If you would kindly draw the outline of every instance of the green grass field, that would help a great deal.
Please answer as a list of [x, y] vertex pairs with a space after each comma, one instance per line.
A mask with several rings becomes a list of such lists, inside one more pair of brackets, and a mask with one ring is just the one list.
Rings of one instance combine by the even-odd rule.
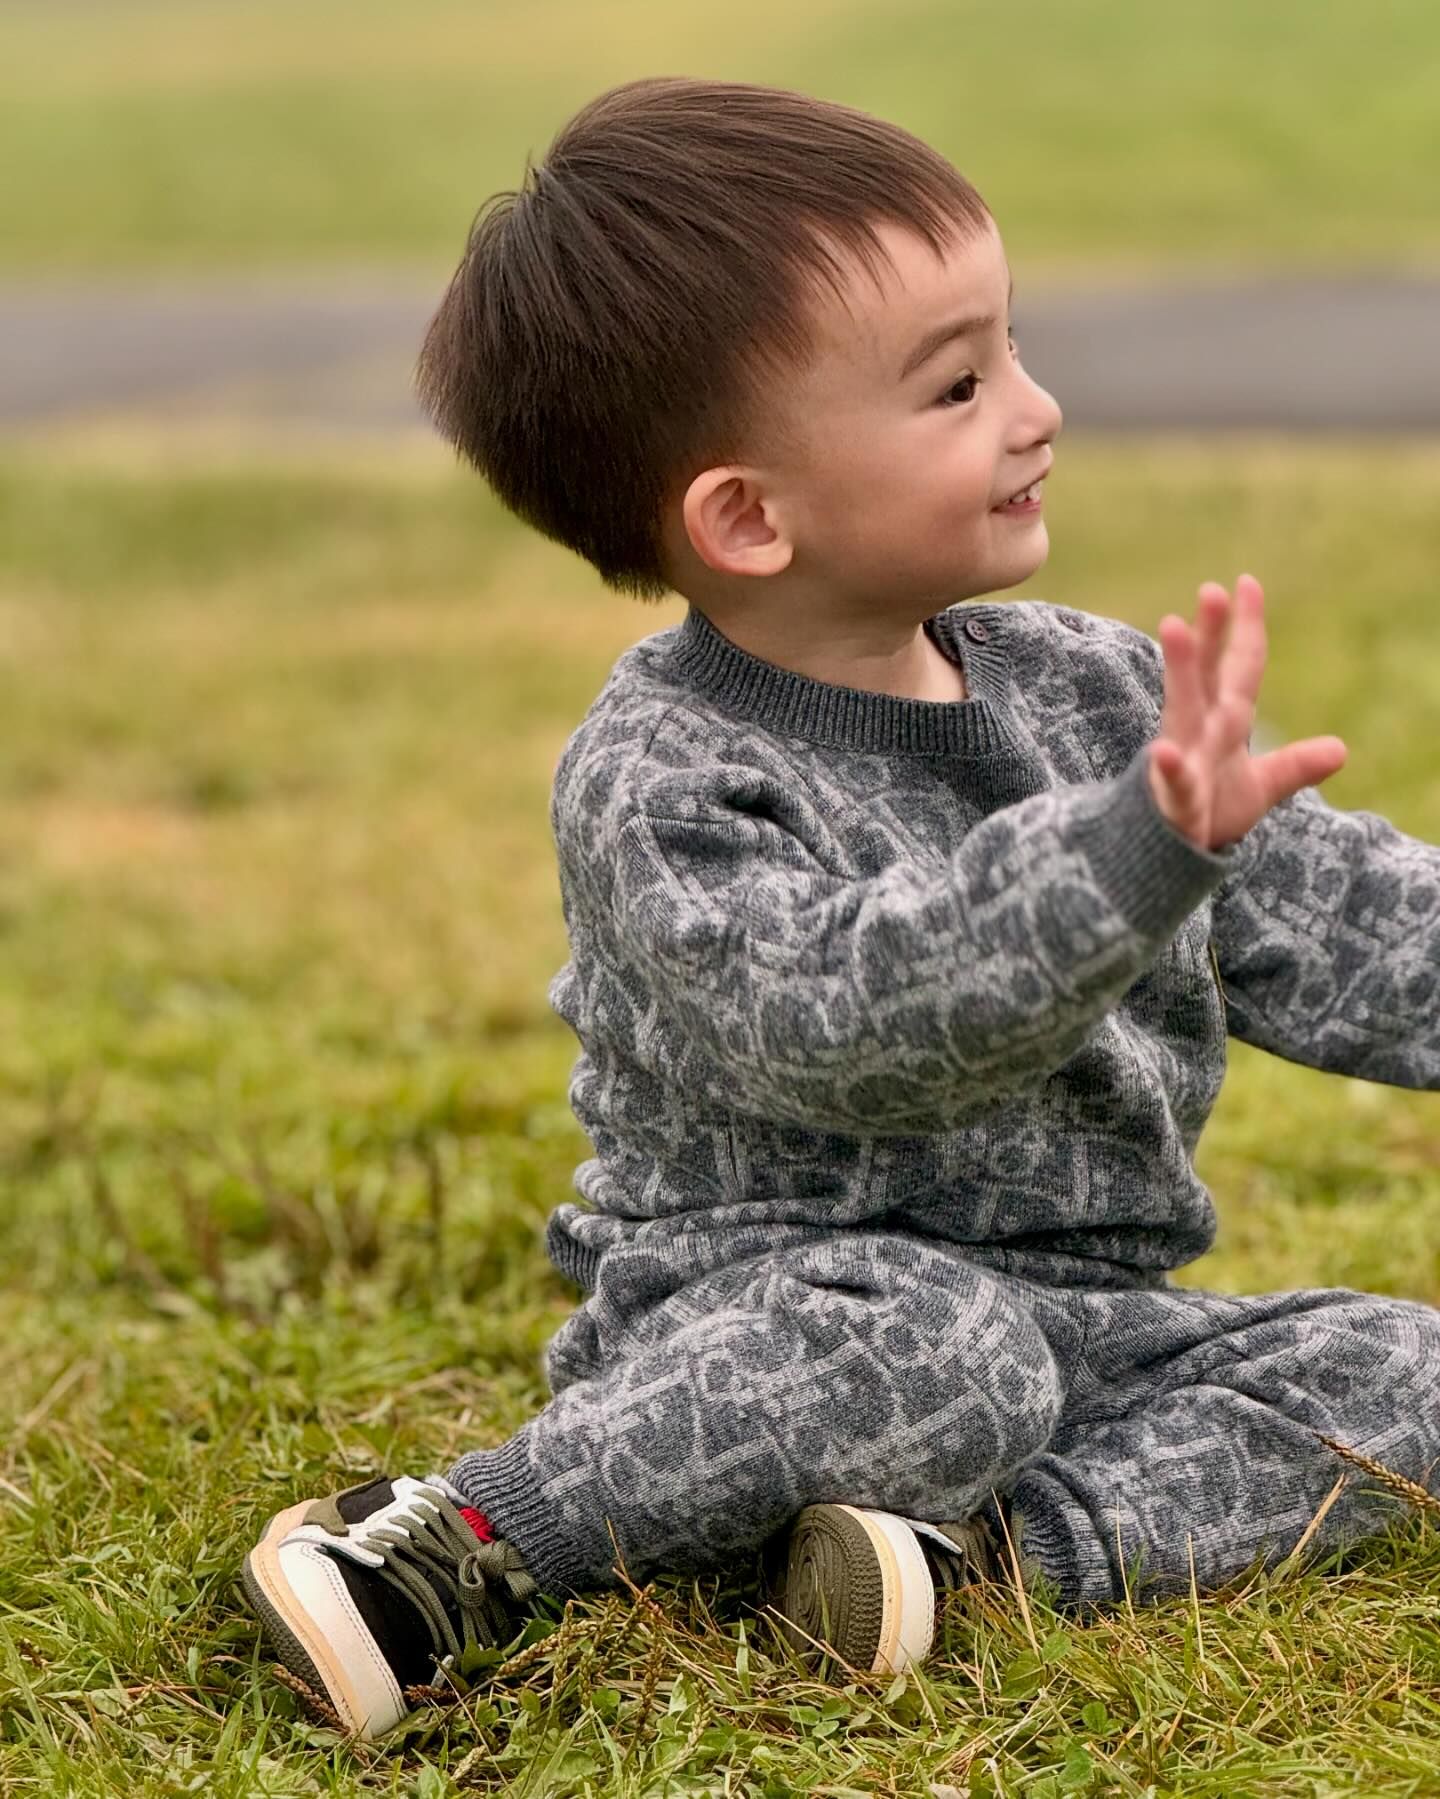
[[793, 87], [888, 117], [935, 145], [975, 182], [996, 212], [1021, 269], [1118, 273], [1125, 264], [1440, 264], [1434, 171], [1440, 164], [1440, 19], [1431, 0], [1374, 0], [1364, 6], [1301, 0], [1035, 0], [1021, 8], [932, 0], [793, 0], [785, 7], [739, 0], [723, 13], [630, 0], [588, 9], [568, 0], [141, 0], [110, 5], [9, 0], [0, 23], [0, 261], [10, 268], [66, 270], [412, 261], [449, 269], [484, 197], [519, 185], [527, 152], [538, 160], [561, 123], [602, 88], [645, 74], [688, 74]]
[[[0, 465], [0, 1523], [0, 1791], [7, 1795], [335, 1794], [780, 1795], [1422, 1795], [1440, 1791], [1440, 1539], [1418, 1513], [1332, 1569], [1080, 1624], [996, 1589], [954, 1597], [935, 1658], [919, 1678], [830, 1689], [802, 1679], [777, 1655], [749, 1572], [587, 1603], [451, 1717], [424, 1712], [398, 1748], [352, 1749], [306, 1723], [272, 1678], [236, 1589], [239, 1559], [273, 1509], [377, 1466], [422, 1472], [505, 1437], [544, 1402], [540, 1352], [577, 1297], [544, 1262], [539, 1232], [588, 1148], [565, 1103], [576, 1042], [546, 1007], [545, 984], [567, 954], [546, 811], [553, 762], [622, 648], [682, 615], [609, 596], [585, 567], [521, 529], [438, 453], [406, 460], [228, 464], [13, 455]], [[1326, 794], [1440, 840], [1435, 572], [1440, 560], [1440, 450], [1216, 441], [1157, 452], [1077, 440], [1062, 445], [1051, 492], [1052, 561], [1022, 592], [1154, 626], [1206, 580], [1254, 570], [1266, 585], [1272, 650], [1260, 716], [1275, 733], [1345, 735], [1351, 759]], [[1221, 1241], [1182, 1281], [1233, 1290], [1348, 1284], [1440, 1303], [1440, 1115], [1433, 1097], [1324, 1076], [1239, 1047], [1199, 1164], [1217, 1196]]]

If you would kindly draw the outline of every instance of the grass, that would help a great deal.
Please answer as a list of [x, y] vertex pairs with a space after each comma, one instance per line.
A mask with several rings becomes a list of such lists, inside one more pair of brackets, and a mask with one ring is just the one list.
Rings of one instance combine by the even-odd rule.
[[[681, 615], [608, 596], [582, 565], [518, 527], [444, 461], [131, 465], [59, 453], [0, 462], [0, 1529], [0, 1793], [21, 1795], [322, 1794], [789, 1795], [1434, 1794], [1440, 1751], [1440, 1540], [1419, 1512], [1324, 1570], [1075, 1622], [1033, 1594], [980, 1591], [950, 1601], [935, 1660], [910, 1680], [820, 1685], [788, 1668], [758, 1609], [753, 1569], [585, 1602], [449, 1716], [425, 1710], [398, 1745], [358, 1749], [311, 1725], [272, 1677], [236, 1588], [239, 1560], [272, 1510], [377, 1466], [423, 1471], [510, 1433], [544, 1402], [541, 1350], [577, 1297], [543, 1259], [542, 1224], [589, 1150], [564, 1100], [576, 1043], [546, 1006], [545, 985], [567, 954], [545, 809], [554, 759], [622, 648]], [[1234, 441], [1120, 447], [1074, 439], [1051, 480], [1052, 560], [1025, 592], [1153, 626], [1206, 579], [1253, 569], [1266, 584], [1272, 647], [1261, 718], [1285, 736], [1340, 731], [1352, 754], [1326, 795], [1440, 840], [1434, 578], [1440, 544], [1440, 453], [1433, 447]], [[1222, 1218], [1218, 1246], [1179, 1278], [1232, 1291], [1344, 1284], [1440, 1302], [1440, 1120], [1433, 1097], [1325, 1076], [1233, 1045], [1231, 1072], [1198, 1158]]]
[[709, 11], [626, 0], [600, 9], [565, 0], [211, 0], [203, 6], [160, 0], [54, 7], [14, 0], [0, 11], [0, 163], [25, 175], [0, 186], [0, 243], [10, 269], [71, 271], [410, 261], [449, 271], [482, 199], [519, 184], [527, 154], [538, 160], [561, 123], [601, 89], [640, 75], [680, 73], [793, 87], [888, 117], [935, 145], [980, 186], [1029, 271], [1236, 263], [1284, 266], [1370, 261], [1434, 267], [1440, 256], [1433, 173], [1440, 155], [1440, 24], [1430, 0], [1375, 0], [1363, 8], [1302, 0], [1034, 1], [1022, 10], [921, 0], [879, 7], [867, 0], [735, 1], [718, 33]]

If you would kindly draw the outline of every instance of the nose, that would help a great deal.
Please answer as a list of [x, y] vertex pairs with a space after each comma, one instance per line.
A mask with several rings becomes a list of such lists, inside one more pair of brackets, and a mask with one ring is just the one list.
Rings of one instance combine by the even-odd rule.
[[1063, 425], [1063, 411], [1053, 396], [1027, 373], [1025, 379], [1033, 391], [1032, 404], [1036, 409], [1038, 421], [1037, 441], [1047, 443], [1059, 435]]
[[1025, 447], [1048, 443], [1058, 436], [1063, 425], [1063, 412], [1055, 398], [1031, 376], [1017, 359], [1013, 366], [1021, 388], [1017, 409], [1017, 436], [1023, 438]]

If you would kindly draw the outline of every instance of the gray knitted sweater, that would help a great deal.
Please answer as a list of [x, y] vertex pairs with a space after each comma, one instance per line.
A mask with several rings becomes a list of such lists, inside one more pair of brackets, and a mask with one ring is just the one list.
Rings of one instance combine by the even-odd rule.
[[967, 701], [925, 702], [822, 683], [763, 662], [726, 639], [698, 610], [626, 651], [562, 753], [550, 810], [572, 957], [550, 983], [549, 1001], [580, 1039], [569, 1100], [595, 1151], [546, 1232], [551, 1262], [614, 1312], [633, 1315], [706, 1270], [798, 1240], [857, 1230], [914, 1234], [997, 1268], [1056, 1283], [1152, 1286], [1211, 1246], [1216, 1218], [1192, 1156], [1225, 1074], [1227, 1033], [1299, 1063], [1409, 1088], [1440, 1088], [1440, 852], [1367, 811], [1340, 812], [1306, 788], [1219, 854], [1196, 849], [1155, 808], [1145, 771], [1163, 700], [1163, 658], [1156, 642], [1130, 625], [1032, 600], [954, 605], [925, 627], [967, 677]]

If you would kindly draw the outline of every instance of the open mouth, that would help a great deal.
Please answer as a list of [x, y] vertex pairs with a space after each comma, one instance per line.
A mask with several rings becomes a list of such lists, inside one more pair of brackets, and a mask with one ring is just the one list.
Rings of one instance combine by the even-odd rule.
[[1022, 512], [1036, 510], [1041, 504], [1041, 491], [1043, 482], [1046, 477], [1042, 476], [1010, 497], [1011, 498], [994, 509], [1001, 512], [1008, 511]]

